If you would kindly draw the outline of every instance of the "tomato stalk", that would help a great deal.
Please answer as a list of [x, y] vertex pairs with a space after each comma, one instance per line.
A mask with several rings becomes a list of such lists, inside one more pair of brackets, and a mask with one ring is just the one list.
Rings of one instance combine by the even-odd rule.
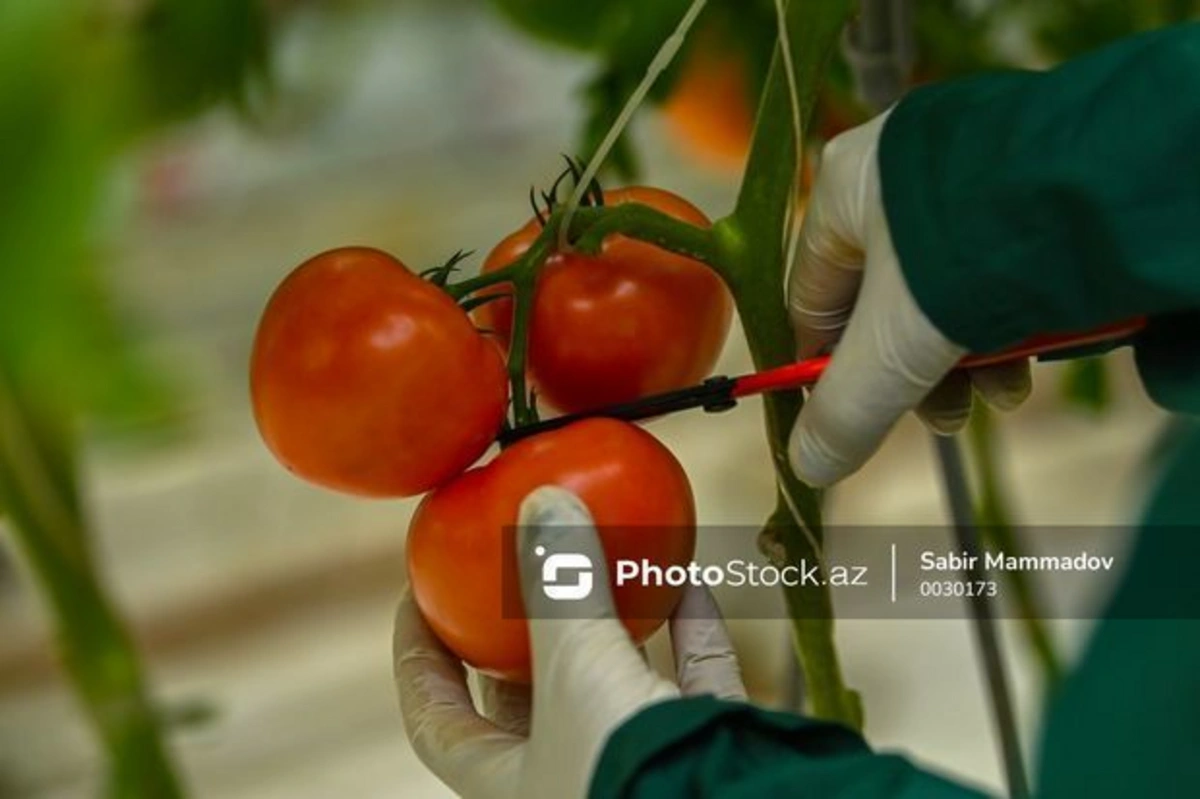
[[[786, 310], [784, 287], [787, 265], [785, 247], [791, 204], [795, 196], [798, 155], [790, 88], [777, 47], [762, 98], [747, 167], [734, 212], [714, 226], [719, 244], [726, 250], [727, 279], [732, 289], [756, 368], [772, 368], [795, 359], [794, 337]], [[790, 429], [804, 401], [800, 392], [778, 392], [764, 398], [767, 433], [779, 489], [777, 508], [759, 541], [765, 553], [777, 562], [820, 561], [823, 533], [819, 492], [796, 479], [786, 456]], [[858, 695], [846, 687], [836, 650], [831, 601], [827, 586], [798, 586], [784, 591], [792, 619], [795, 645], [804, 669], [812, 713], [861, 729], [862, 711]], [[786, 16], [802, 125], [808, 124], [826, 64], [855, 5], [852, 0], [832, 0], [820, 3], [790, 3]]]
[[472, 294], [484, 288], [488, 288], [499, 284], [512, 282], [520, 262], [516, 262], [502, 269], [484, 273], [478, 275], [456, 283], [448, 284], [444, 287], [448, 294], [457, 301], [462, 301]]
[[85, 520], [74, 475], [73, 444], [67, 424], [35, 410], [35, 405], [21, 396], [15, 383], [0, 372], [0, 496], [10, 516], [10, 527], [54, 613], [63, 666], [108, 754], [110, 768], [105, 795], [118, 799], [155, 796], [164, 799], [183, 796], [161, 738], [159, 716], [150, 700], [131, 638], [101, 585], [89, 547]]
[[[975, 514], [983, 542], [988, 549], [1020, 556], [1027, 549], [1014, 524], [1000, 473], [993, 415], [986, 405], [978, 404], [972, 413], [968, 428], [968, 450], [979, 486]], [[1047, 616], [1039, 586], [1027, 573], [1019, 571], [1006, 571], [1003, 576], [1010, 586], [1021, 618], [1021, 624], [1026, 640], [1042, 673], [1043, 685], [1052, 691], [1064, 676], [1062, 660], [1054, 639], [1044, 620]]]
[[[799, 157], [791, 89], [778, 51], [766, 83], [742, 187], [734, 211], [705, 231], [642, 205], [579, 209], [570, 221], [569, 239], [581, 251], [596, 252], [606, 236], [619, 233], [704, 262], [719, 273], [731, 289], [756, 368], [765, 369], [790, 363], [795, 357], [794, 341], [785, 303], [786, 246]], [[775, 564], [820, 563], [823, 533], [819, 492], [797, 480], [787, 459], [787, 438], [804, 399], [799, 391], [773, 393], [764, 397], [765, 424], [778, 486], [777, 505], [760, 536], [760, 548]], [[845, 685], [835, 645], [832, 606], [827, 586], [796, 586], [785, 589], [797, 654], [803, 665], [812, 711], [817, 716], [862, 728], [860, 697]], [[801, 119], [807, 124], [827, 61], [854, 7], [853, 0], [831, 0], [821, 3], [790, 3], [786, 17]], [[554, 213], [529, 251], [513, 265], [492, 273], [488, 285], [507, 280], [514, 285], [515, 314], [509, 363], [517, 425], [534, 416], [525, 399], [525, 353], [534, 280], [549, 251], [562, 219]], [[483, 287], [478, 281], [471, 285], [469, 291]]]
[[[714, 268], [731, 288], [756, 369], [780, 366], [795, 360], [794, 341], [783, 294], [786, 260], [785, 245], [798, 160], [791, 93], [778, 51], [766, 84], [744, 179], [734, 212], [704, 231], [633, 203], [617, 208], [580, 209], [570, 228], [578, 249], [596, 250], [606, 235], [620, 233], [699, 260]], [[760, 537], [760, 546], [770, 559], [779, 565], [820, 562], [823, 533], [819, 492], [796, 479], [786, 455], [789, 430], [804, 401], [801, 392], [772, 393], [764, 397], [765, 423], [778, 485], [777, 505]], [[831, 600], [827, 586], [802, 586], [785, 589], [797, 653], [803, 665], [813, 714], [861, 728], [863, 711], [857, 694], [845, 686], [835, 645]], [[836, 0], [819, 4], [792, 3], [786, 11], [801, 118], [807, 124], [826, 63], [854, 6], [853, 0]]]
[[444, 287], [455, 300], [460, 302], [479, 290], [508, 283], [512, 288], [514, 310], [507, 362], [507, 368], [511, 390], [514, 424], [520, 426], [538, 421], [536, 406], [529, 396], [526, 379], [528, 342], [534, 291], [537, 275], [547, 260], [556, 235], [558, 215], [554, 215], [527, 251], [519, 259], [504, 267]]
[[629, 202], [615, 206], [595, 208], [580, 207], [571, 219], [570, 239], [575, 249], [587, 254], [597, 254], [605, 238], [614, 233], [619, 233], [657, 246], [663, 249], [700, 261], [722, 273], [723, 268], [717, 243], [712, 231], [692, 225], [644, 204]]

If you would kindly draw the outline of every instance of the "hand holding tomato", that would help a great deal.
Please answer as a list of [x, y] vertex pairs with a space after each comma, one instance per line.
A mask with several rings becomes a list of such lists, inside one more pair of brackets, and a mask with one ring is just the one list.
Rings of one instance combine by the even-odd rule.
[[[596, 256], [577, 252], [551, 254], [540, 273], [534, 295], [527, 357], [530, 375], [539, 397], [561, 412], [577, 412], [691, 385], [710, 375], [723, 346], [732, 320], [733, 300], [719, 275], [703, 263], [624, 236], [609, 235]], [[694, 225], [707, 228], [711, 222], [689, 202], [661, 189], [635, 187], [604, 192], [606, 206], [637, 202]], [[505, 267], [525, 252], [540, 233], [538, 220], [533, 220], [497, 245], [485, 261], [484, 273]], [[512, 301], [503, 298], [484, 305], [475, 313], [481, 324], [507, 341], [511, 331]]]
[[[591, 419], [524, 440], [502, 451], [494, 460], [436, 489], [423, 500], [410, 525], [407, 548], [409, 575], [415, 600], [438, 637], [461, 659], [480, 670], [510, 680], [528, 681], [531, 673], [527, 622], [506, 598], [504, 589], [514, 590], [519, 581], [511, 556], [520, 503], [531, 490], [547, 484], [566, 488], [578, 496], [595, 519], [609, 565], [619, 558], [644, 559], [663, 567], [688, 564], [694, 552], [695, 514], [691, 489], [682, 467], [666, 447], [638, 427], [609, 419]], [[670, 615], [681, 595], [678, 587], [628, 584], [614, 589], [615, 605], [630, 634], [638, 643], [645, 639]]]
[[[520, 585], [528, 612], [534, 676], [532, 687], [482, 678], [479, 711], [475, 709], [459, 659], [440, 643], [426, 624], [410, 592], [401, 600], [395, 624], [394, 673], [406, 728], [418, 757], [456, 793], [470, 799], [546, 799], [585, 795], [598, 760], [611, 733], [645, 706], [685, 696], [706, 694], [729, 699], [746, 699], [735, 653], [711, 596], [702, 588], [687, 588], [671, 620], [671, 637], [675, 655], [676, 681], [665, 680], [648, 666], [617, 618], [618, 608], [608, 590], [606, 555], [586, 507], [567, 491], [546, 487], [537, 490], [520, 505], [517, 556], [520, 566]], [[585, 556], [597, 565], [594, 591], [564, 614], [543, 591], [541, 551], [566, 548]], [[460, 584], [463, 591], [471, 588], [465, 577]]]
[[443, 290], [411, 273], [402, 263], [383, 252], [365, 247], [346, 247], [319, 254], [293, 271], [275, 291], [262, 317], [255, 341], [251, 367], [251, 392], [256, 421], [266, 443], [283, 464], [305, 479], [334, 489], [371, 496], [413, 496], [458, 475], [480, 457], [495, 438], [506, 412], [508, 383], [502, 356], [495, 344], [478, 333], [468, 316]]

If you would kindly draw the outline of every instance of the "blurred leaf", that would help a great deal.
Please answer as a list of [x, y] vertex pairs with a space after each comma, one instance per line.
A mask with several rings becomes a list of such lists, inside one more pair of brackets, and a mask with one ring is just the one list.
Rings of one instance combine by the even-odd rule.
[[1060, 388], [1063, 398], [1070, 406], [1097, 414], [1102, 413], [1110, 406], [1112, 399], [1112, 392], [1106, 364], [1100, 356], [1073, 361], [1069, 363], [1062, 377]]
[[[674, 30], [690, 4], [690, 0], [663, 0], [655, 3], [609, 0], [605, 14], [596, 12], [596, 19], [603, 17], [604, 32], [591, 37], [585, 46], [602, 56], [604, 65], [596, 77], [584, 88], [585, 120], [578, 149], [585, 158], [590, 158], [637, 86], [665, 40]], [[771, 0], [711, 0], [676, 58], [652, 88], [648, 99], [659, 104], [669, 96], [681, 72], [698, 49], [719, 48], [737, 52], [740, 61], [746, 65], [747, 96], [757, 98], [766, 75], [777, 37], [775, 12]], [[610, 154], [607, 167], [625, 181], [634, 180], [641, 166], [627, 133]]]
[[[629, 86], [620, 73], [605, 70], [584, 88], [583, 94], [585, 111], [585, 120], [578, 149], [584, 162], [589, 162], [619, 114], [636, 85]], [[622, 180], [631, 181], [637, 177], [640, 171], [637, 157], [630, 140], [628, 128], [610, 151], [606, 167]]]
[[914, 67], [914, 78], [918, 81], [948, 78], [1002, 66], [1004, 61], [995, 50], [992, 39], [997, 24], [1001, 19], [1007, 4], [993, 2], [981, 8], [955, 0], [922, 0], [914, 5], [914, 33], [916, 40], [916, 63]]
[[254, 0], [155, 0], [142, 14], [137, 24], [138, 72], [146, 82], [143, 88], [152, 118], [169, 120], [200, 110], [208, 105], [228, 101], [245, 110], [256, 82], [265, 83], [267, 71], [268, 37], [265, 3]]
[[15, 381], [39, 391], [30, 401], [49, 404], [65, 414], [77, 406], [104, 406], [119, 393], [115, 386], [131, 379], [113, 319], [102, 299], [101, 283], [89, 251], [94, 212], [108, 165], [127, 135], [130, 116], [119, 48], [103, 37], [91, 36], [85, 19], [69, 4], [9, 4], [0, 15], [0, 172], [6, 176], [5, 204], [0, 210], [0, 366], [6, 367]]
[[1053, 3], [1031, 0], [1012, 0], [1024, 8], [1037, 40], [1054, 59], [1065, 60], [1098, 48], [1131, 34], [1194, 18], [1200, 13], [1200, 3], [1195, 0], [1141, 0], [1137, 3], [1126, 0], [1057, 0]]
[[111, 164], [152, 119], [180, 114], [216, 100], [244, 101], [253, 78], [265, 65], [265, 22], [260, 4], [238, 0], [159, 0], [136, 18], [98, 15], [87, 3], [7, 3], [0, 6], [0, 173], [6, 176], [0, 215], [0, 366], [31, 395], [29, 401], [67, 417], [84, 412], [96, 418], [115, 420], [162, 415], [169, 397], [162, 382], [130, 353], [121, 314], [108, 297], [106, 276], [97, 253], [96, 212], [105, 195]]
[[573, 0], [569, 3], [558, 0], [493, 0], [496, 7], [512, 22], [530, 34], [559, 45], [585, 50], [591, 50], [607, 37], [606, 27], [615, 24], [615, 17], [622, 11], [625, 4], [620, 0]]

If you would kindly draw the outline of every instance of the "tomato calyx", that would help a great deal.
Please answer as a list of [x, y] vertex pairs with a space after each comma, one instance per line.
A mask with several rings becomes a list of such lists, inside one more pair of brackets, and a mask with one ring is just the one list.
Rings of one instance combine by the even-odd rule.
[[439, 287], [446, 288], [450, 277], [454, 272], [459, 270], [460, 263], [474, 254], [474, 250], [467, 250], [459, 249], [442, 265], [424, 270], [418, 273], [418, 276]]
[[[566, 163], [566, 169], [560, 173], [548, 191], [538, 191], [531, 185], [529, 192], [529, 200], [534, 217], [543, 230], [550, 222], [560, 204], [557, 192], [568, 176], [572, 179], [572, 185], [577, 187], [586, 168], [582, 159], [564, 154], [560, 155]], [[590, 207], [603, 207], [605, 203], [603, 190], [597, 178], [592, 178], [581, 199], [580, 205]], [[536, 194], [540, 194], [544, 210], [538, 203]]]

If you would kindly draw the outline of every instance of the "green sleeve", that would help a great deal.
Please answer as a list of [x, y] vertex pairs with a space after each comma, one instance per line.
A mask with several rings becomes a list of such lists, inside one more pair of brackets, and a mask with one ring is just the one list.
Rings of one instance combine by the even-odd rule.
[[743, 703], [699, 697], [659, 703], [643, 711], [620, 727], [610, 739], [597, 766], [589, 794], [591, 799], [647, 799], [684, 796], [700, 799], [732, 799], [771, 796], [828, 799], [977, 799], [982, 795], [920, 770], [898, 755], [874, 754], [859, 736], [845, 727], [788, 714], [771, 712]]
[[975, 352], [995, 350], [1036, 333], [1082, 329], [1139, 315], [1150, 316], [1150, 328], [1138, 343], [1139, 365], [1152, 397], [1176, 410], [1200, 410], [1200, 183], [1200, 24], [1188, 24], [1134, 37], [1049, 71], [990, 74], [915, 90], [897, 106], [885, 125], [879, 153], [883, 198], [891, 232], [908, 284], [921, 308], [947, 337]]
[[[1048, 707], [1036, 778], [1038, 799], [1118, 799], [1193, 795], [1200, 780], [1200, 726], [1197, 711], [1200, 699], [1200, 592], [1195, 590], [1195, 564], [1200, 563], [1200, 494], [1195, 489], [1200, 471], [1200, 428], [1174, 430], [1159, 460], [1164, 476], [1156, 489], [1128, 569], [1078, 667], [1058, 689]], [[982, 794], [921, 771], [899, 756], [873, 753], [857, 734], [839, 725], [705, 697], [658, 703], [622, 725], [607, 742], [589, 791], [592, 799], [655, 799], [680, 796], [721, 799], [779, 796], [821, 799], [978, 799]]]

